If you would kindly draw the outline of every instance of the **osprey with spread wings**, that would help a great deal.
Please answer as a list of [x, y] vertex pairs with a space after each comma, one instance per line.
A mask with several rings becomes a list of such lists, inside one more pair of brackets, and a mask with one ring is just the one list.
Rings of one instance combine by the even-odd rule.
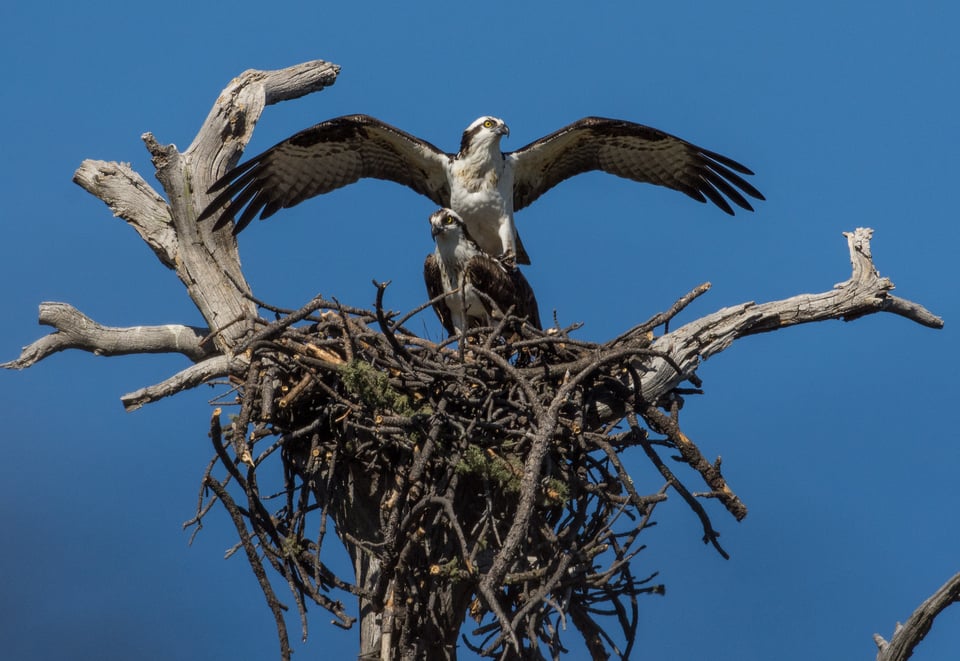
[[209, 218], [230, 201], [215, 225], [219, 227], [237, 217], [234, 233], [241, 231], [259, 214], [262, 220], [280, 210], [368, 177], [398, 182], [458, 213], [478, 247], [491, 255], [511, 257], [521, 264], [531, 263], [515, 227], [513, 214], [565, 179], [594, 169], [637, 181], [669, 187], [703, 203], [709, 200], [729, 215], [734, 213], [731, 204], [753, 211], [745, 195], [762, 200], [762, 194], [741, 176], [754, 174], [736, 161], [659, 130], [623, 120], [590, 117], [579, 120], [516, 151], [503, 153], [499, 142], [510, 132], [503, 120], [485, 115], [465, 129], [458, 154], [445, 153], [430, 143], [367, 115], [351, 115], [328, 120], [298, 133], [226, 173], [209, 190], [218, 194], [198, 219]]

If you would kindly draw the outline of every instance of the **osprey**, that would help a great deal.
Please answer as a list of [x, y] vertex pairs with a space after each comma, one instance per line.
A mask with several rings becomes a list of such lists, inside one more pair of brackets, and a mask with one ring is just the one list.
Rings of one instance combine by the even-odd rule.
[[753, 210], [743, 193], [763, 201], [762, 194], [740, 176], [754, 174], [740, 163], [656, 129], [622, 120], [586, 117], [513, 152], [502, 153], [499, 142], [510, 132], [503, 120], [488, 116], [477, 119], [463, 132], [459, 153], [444, 153], [434, 145], [367, 115], [350, 115], [325, 121], [294, 135], [224, 174], [208, 191], [220, 193], [200, 215], [199, 221], [212, 215], [228, 201], [232, 202], [216, 223], [218, 229], [240, 213], [233, 232], [240, 232], [259, 214], [262, 220], [280, 210], [368, 177], [398, 182], [459, 214], [481, 249], [489, 254], [512, 256], [521, 264], [531, 263], [515, 228], [513, 215], [563, 180], [596, 169], [636, 181], [666, 186], [701, 202], [711, 201], [730, 216], [734, 214], [730, 201], [746, 210]]
[[426, 257], [424, 264], [424, 280], [431, 300], [447, 292], [446, 297], [433, 304], [433, 308], [444, 327], [451, 336], [478, 326], [491, 326], [512, 307], [512, 315], [523, 318], [537, 328], [541, 328], [538, 307], [532, 288], [516, 266], [507, 265], [483, 251], [471, 237], [463, 219], [450, 208], [441, 208], [430, 216], [431, 233], [436, 242], [436, 251]]

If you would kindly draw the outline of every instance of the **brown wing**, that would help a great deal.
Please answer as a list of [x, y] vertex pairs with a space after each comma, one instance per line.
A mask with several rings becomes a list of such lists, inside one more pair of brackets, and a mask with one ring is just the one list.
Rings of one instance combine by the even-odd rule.
[[640, 182], [652, 183], [677, 190], [701, 202], [711, 201], [728, 214], [734, 213], [727, 199], [744, 209], [753, 210], [743, 193], [760, 200], [765, 199], [760, 192], [738, 174], [753, 175], [749, 169], [735, 161], [653, 128], [622, 120], [588, 117], [567, 126], [516, 151], [505, 154], [514, 170], [514, 209], [519, 210], [562, 181], [583, 172], [598, 170]]
[[450, 196], [445, 169], [451, 157], [429, 143], [369, 116], [353, 115], [328, 120], [298, 133], [231, 170], [213, 184], [209, 192], [221, 191], [200, 215], [199, 221], [212, 216], [229, 201], [228, 205], [215, 226], [220, 227], [239, 214], [234, 233], [241, 231], [258, 215], [263, 220], [280, 209], [291, 207], [311, 197], [326, 193], [365, 178], [386, 179], [405, 185], [442, 206], [448, 206]]
[[[424, 279], [429, 299], [433, 299], [444, 293], [439, 265], [435, 253], [431, 253], [425, 258], [423, 271]], [[435, 313], [443, 326], [451, 337], [456, 331], [452, 322], [452, 316], [449, 308], [444, 299], [440, 300], [432, 304]]]
[[518, 268], [506, 268], [497, 260], [486, 254], [481, 254], [470, 258], [465, 267], [465, 278], [472, 286], [485, 294], [495, 303], [501, 314], [506, 312], [512, 306], [514, 316], [526, 318], [530, 324], [540, 329], [541, 325], [538, 307], [533, 290]]
[[514, 283], [517, 306], [515, 314], [520, 317], [526, 317], [529, 323], [538, 329], [542, 329], [538, 305], [534, 292], [526, 278], [524, 277], [519, 268], [514, 268], [511, 274]]

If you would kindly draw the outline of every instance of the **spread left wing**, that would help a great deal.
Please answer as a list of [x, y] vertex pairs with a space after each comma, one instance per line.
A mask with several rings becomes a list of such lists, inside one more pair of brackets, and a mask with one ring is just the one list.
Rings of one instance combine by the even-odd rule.
[[730, 215], [734, 213], [729, 201], [746, 210], [754, 210], [743, 194], [762, 200], [764, 196], [740, 175], [753, 175], [750, 170], [734, 160], [653, 128], [622, 120], [586, 117], [505, 156], [511, 162], [514, 174], [514, 209], [519, 210], [562, 181], [578, 174], [593, 170], [598, 170], [636, 181], [656, 184], [680, 191], [700, 202], [710, 201]]
[[450, 196], [446, 167], [451, 157], [429, 143], [370, 116], [352, 115], [328, 120], [298, 133], [231, 170], [212, 185], [210, 192], [221, 191], [199, 216], [199, 220], [210, 217], [229, 201], [229, 205], [217, 222], [216, 227], [222, 226], [239, 214], [233, 233], [238, 233], [258, 215], [264, 220], [280, 209], [291, 207], [311, 197], [328, 192], [365, 178], [386, 179], [405, 185], [442, 206], [449, 206]]

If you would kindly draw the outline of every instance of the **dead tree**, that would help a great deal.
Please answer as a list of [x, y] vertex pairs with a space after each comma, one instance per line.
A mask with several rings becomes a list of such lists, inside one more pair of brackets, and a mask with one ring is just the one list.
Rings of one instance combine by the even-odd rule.
[[[208, 325], [105, 328], [65, 303], [41, 303], [40, 322], [56, 330], [28, 346], [7, 368], [25, 368], [65, 348], [108, 354], [182, 352], [194, 365], [166, 380], [121, 397], [128, 411], [204, 383], [224, 383], [221, 404], [234, 410], [225, 427], [218, 407], [209, 424], [214, 456], [205, 473], [196, 515], [188, 524], [198, 527], [215, 504], [227, 511], [276, 621], [282, 658], [291, 656], [283, 604], [268, 579], [271, 571], [286, 579], [306, 637], [308, 603], [320, 605], [344, 628], [356, 622], [339, 597], [352, 594], [359, 602], [361, 658], [453, 659], [467, 615], [477, 622], [462, 642], [482, 655], [503, 658], [558, 658], [568, 624], [578, 632], [594, 659], [630, 656], [638, 623], [638, 595], [663, 592], [652, 574], [634, 574], [640, 538], [657, 504], [676, 492], [700, 518], [704, 540], [725, 555], [702, 499], [715, 499], [739, 521], [748, 510], [724, 479], [719, 461], [710, 462], [680, 429], [679, 414], [686, 395], [699, 392], [698, 364], [744, 336], [827, 319], [849, 319], [889, 311], [935, 329], [943, 323], [923, 307], [892, 295], [892, 282], [879, 276], [871, 258], [869, 228], [846, 233], [853, 275], [827, 292], [724, 308], [671, 331], [668, 322], [710, 287], [707, 283], [684, 295], [670, 308], [603, 344], [580, 341], [573, 328], [526, 329], [506, 342], [502, 327], [474, 330], [459, 350], [418, 337], [404, 325], [430, 303], [402, 316], [384, 309], [387, 284], [378, 282], [375, 310], [358, 309], [318, 297], [299, 310], [279, 310], [257, 300], [244, 279], [232, 230], [195, 221], [212, 197], [205, 192], [218, 176], [235, 164], [265, 106], [320, 90], [334, 82], [339, 67], [319, 60], [274, 72], [246, 71], [224, 89], [190, 147], [183, 152], [143, 135], [166, 196], [156, 193], [129, 165], [85, 160], [73, 178], [139, 233], [163, 264], [177, 273]], [[635, 485], [619, 458], [629, 448], [639, 448], [663, 476], [657, 485]], [[322, 556], [329, 523], [353, 560], [353, 576], [337, 575]], [[259, 483], [284, 483], [277, 499], [260, 492]], [[261, 319], [259, 310], [271, 311], [275, 321]], [[689, 485], [696, 473], [706, 487]]]

